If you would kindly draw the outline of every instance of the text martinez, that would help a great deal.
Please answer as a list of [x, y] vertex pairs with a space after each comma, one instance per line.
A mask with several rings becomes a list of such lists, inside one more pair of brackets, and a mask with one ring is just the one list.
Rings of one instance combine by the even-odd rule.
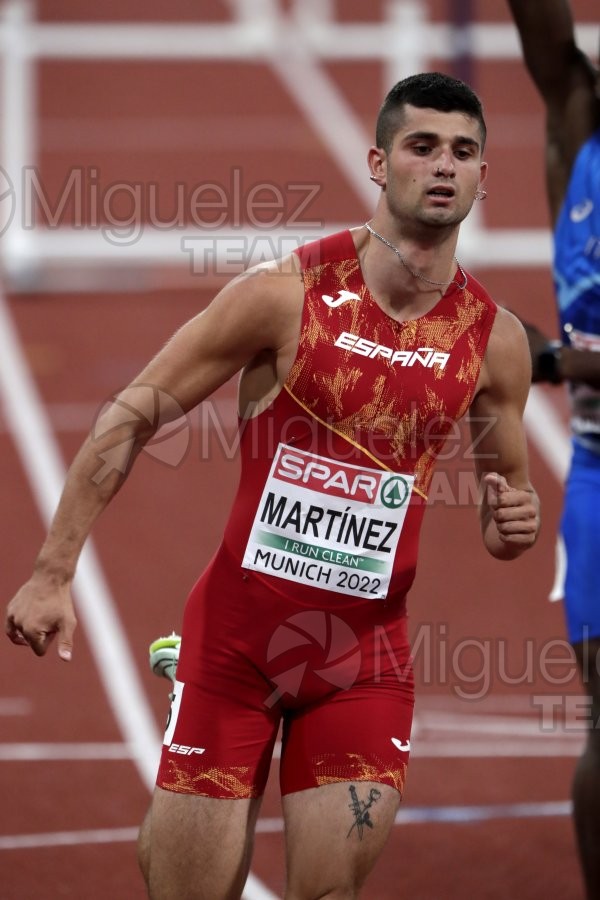
[[292, 528], [299, 534], [313, 536], [325, 541], [333, 540], [338, 543], [372, 551], [391, 553], [393, 548], [389, 542], [398, 527], [398, 523], [375, 519], [368, 520], [351, 513], [349, 507], [344, 511], [325, 509], [311, 505], [304, 514], [300, 500], [289, 504], [286, 497], [275, 498], [273, 493], [269, 491], [260, 520], [284, 529]]

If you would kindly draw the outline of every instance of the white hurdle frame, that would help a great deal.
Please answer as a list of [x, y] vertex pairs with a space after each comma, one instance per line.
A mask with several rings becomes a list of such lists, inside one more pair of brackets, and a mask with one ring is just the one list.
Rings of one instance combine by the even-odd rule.
[[[296, 0], [289, 18], [278, 14], [276, 0], [229, 0], [237, 18], [228, 24], [106, 24], [36, 23], [33, 0], [6, 0], [0, 9], [0, 39], [2, 94], [2, 133], [0, 163], [15, 187], [15, 210], [22, 209], [22, 171], [36, 165], [36, 65], [39, 60], [203, 60], [260, 60], [283, 68], [290, 47], [297, 46], [301, 65], [305, 61], [314, 75], [321, 60], [382, 60], [387, 85], [427, 66], [427, 58], [453, 59], [456, 44], [452, 25], [427, 22], [427, 6], [423, 0], [388, 0], [386, 21], [368, 24], [340, 24], [333, 21], [331, 0]], [[56, 268], [114, 266], [117, 271], [124, 267], [190, 266], [190, 247], [206, 238], [206, 232], [195, 228], [167, 231], [145, 226], [139, 239], [132, 245], [118, 246], [106, 240], [99, 229], [23, 228], [16, 215], [0, 241], [0, 266], [8, 288], [44, 289], [36, 280], [36, 270], [49, 266]], [[467, 265], [527, 267], [550, 264], [551, 238], [548, 229], [485, 229], [479, 210], [466, 221], [459, 247], [461, 258]], [[521, 53], [516, 31], [511, 24], [476, 24], [464, 31], [475, 58], [514, 59]], [[594, 57], [597, 49], [597, 25], [581, 25], [577, 33], [582, 47]], [[236, 228], [235, 241], [242, 239], [251, 247], [264, 238], [264, 232]], [[334, 223], [326, 227], [293, 234], [296, 241], [312, 239], [343, 227]], [[224, 265], [231, 251], [225, 229], [213, 260]], [[284, 230], [271, 236], [274, 248], [280, 246], [291, 234]], [[354, 183], [359, 196], [365, 198], [362, 171]], [[86, 290], [86, 277], [75, 280], [76, 290]], [[358, 128], [353, 130], [353, 147], [357, 149]]]

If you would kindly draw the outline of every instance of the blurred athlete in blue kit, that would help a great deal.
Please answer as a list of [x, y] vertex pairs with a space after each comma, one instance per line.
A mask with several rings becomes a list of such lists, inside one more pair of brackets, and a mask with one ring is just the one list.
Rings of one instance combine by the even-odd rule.
[[600, 84], [598, 71], [576, 44], [571, 10], [567, 0], [508, 0], [521, 38], [525, 62], [547, 109], [546, 170], [548, 198], [554, 230], [554, 279], [560, 319], [561, 341], [550, 341], [535, 328], [528, 326], [534, 381], [568, 382], [572, 411], [573, 456], [565, 494], [561, 531], [568, 556], [564, 597], [569, 640], [573, 646], [591, 704], [590, 726], [586, 747], [578, 763], [573, 785], [574, 819], [588, 898], [600, 899], [600, 615], [600, 352]]

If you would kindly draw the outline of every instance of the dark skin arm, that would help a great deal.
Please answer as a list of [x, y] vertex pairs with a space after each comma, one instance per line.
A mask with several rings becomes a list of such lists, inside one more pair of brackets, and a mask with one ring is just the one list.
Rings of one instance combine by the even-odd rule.
[[[558, 371], [561, 381], [578, 382], [586, 383], [591, 387], [600, 389], [600, 353], [590, 350], [580, 349], [563, 345], [558, 352]], [[538, 362], [540, 353], [548, 346], [549, 338], [534, 325], [522, 320], [528, 340], [532, 361], [532, 379], [534, 383], [544, 381], [539, 370]]]
[[[553, 225], [557, 220], [565, 195], [574, 161], [581, 146], [600, 125], [600, 108], [598, 72], [584, 53], [577, 46], [569, 0], [507, 0], [520, 36], [526, 66], [546, 108], [546, 166], [547, 192]], [[561, 380], [587, 383], [590, 387], [600, 388], [600, 354], [563, 345], [558, 353], [557, 372]], [[534, 383], [543, 380], [539, 368], [539, 355], [549, 344], [549, 338], [529, 322], [523, 322], [530, 347]]]
[[555, 223], [564, 198], [573, 162], [581, 146], [600, 125], [600, 101], [597, 94], [598, 74], [588, 58], [576, 45], [573, 21], [568, 0], [507, 0], [520, 36], [526, 66], [546, 107], [546, 160], [547, 190], [552, 219]]

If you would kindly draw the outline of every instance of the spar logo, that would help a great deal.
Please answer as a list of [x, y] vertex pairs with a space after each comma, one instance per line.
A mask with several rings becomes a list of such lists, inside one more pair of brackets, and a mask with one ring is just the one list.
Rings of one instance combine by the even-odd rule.
[[398, 509], [405, 504], [410, 494], [411, 489], [406, 479], [401, 476], [393, 476], [384, 482], [381, 489], [381, 501], [384, 506], [389, 509]]
[[274, 475], [277, 479], [293, 484], [301, 485], [308, 489], [328, 495], [359, 501], [364, 504], [376, 504], [383, 473], [346, 464], [339, 463], [298, 450], [294, 450], [280, 445], [275, 463]]

